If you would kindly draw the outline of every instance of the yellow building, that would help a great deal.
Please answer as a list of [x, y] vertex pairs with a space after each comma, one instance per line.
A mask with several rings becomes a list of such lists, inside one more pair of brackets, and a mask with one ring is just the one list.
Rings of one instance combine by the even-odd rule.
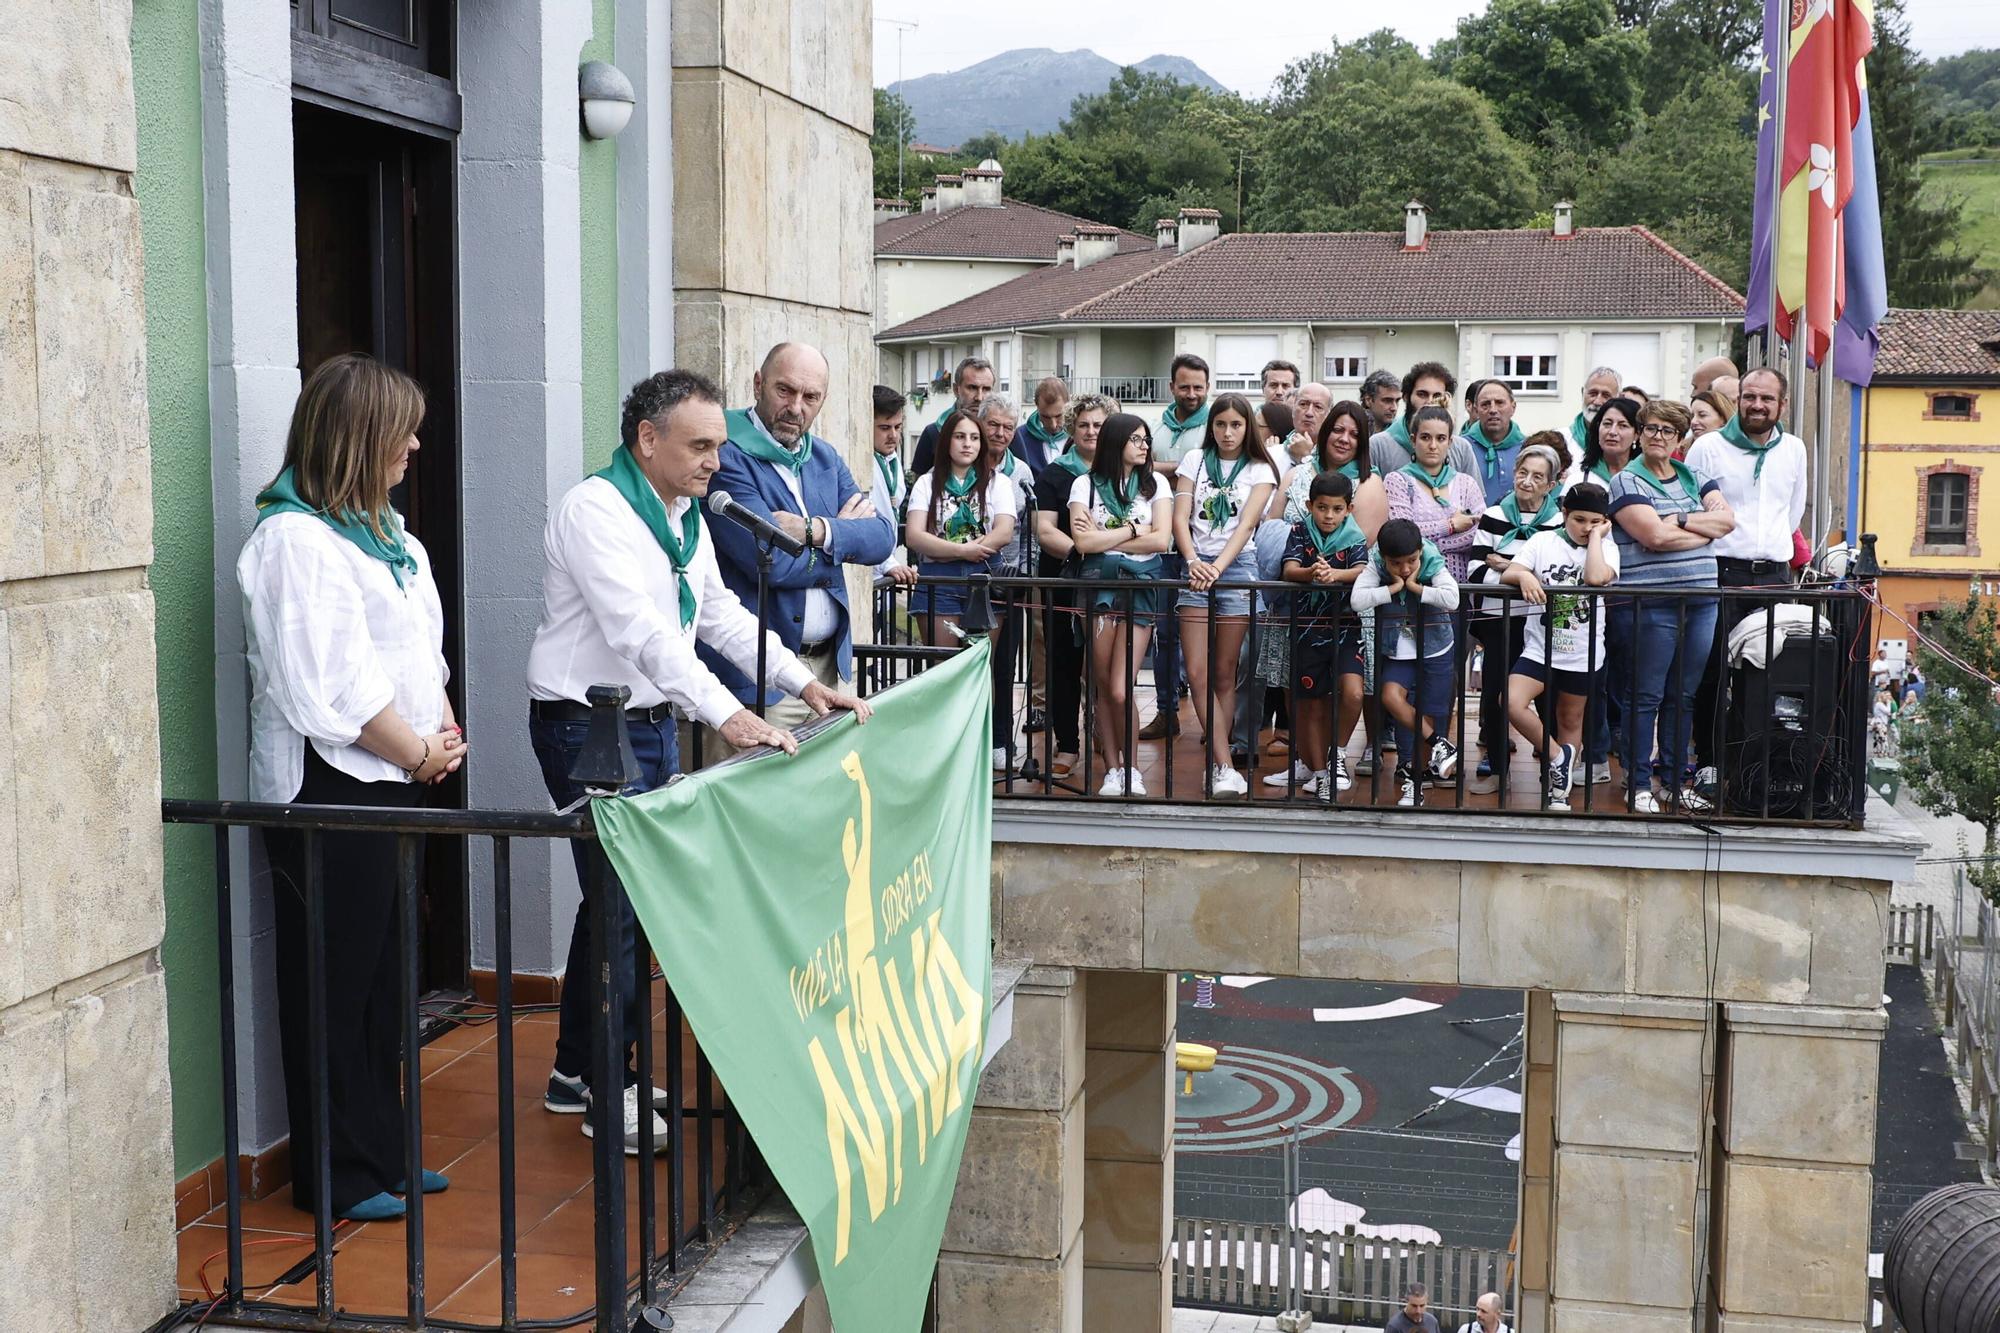
[[[2000, 311], [1891, 310], [1881, 327], [1881, 349], [1872, 386], [1865, 391], [1862, 412], [1858, 531], [1876, 534], [1882, 602], [1913, 625], [1942, 603], [1961, 601], [1975, 588], [1985, 595], [2000, 593], [2000, 504], [1981, 510], [1983, 472], [2000, 469]], [[1910, 631], [1890, 616], [1881, 616], [1878, 640], [1907, 640]]]

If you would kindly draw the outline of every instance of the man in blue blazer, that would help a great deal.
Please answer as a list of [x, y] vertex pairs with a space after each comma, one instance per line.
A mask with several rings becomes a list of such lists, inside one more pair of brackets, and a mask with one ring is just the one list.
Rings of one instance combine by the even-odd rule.
[[[843, 564], [871, 567], [888, 558], [896, 545], [893, 519], [875, 512], [868, 490], [857, 485], [837, 446], [810, 431], [825, 402], [830, 366], [821, 352], [806, 344], [784, 343], [771, 348], [753, 380], [753, 406], [726, 413], [728, 437], [708, 493], [722, 491], [807, 544], [805, 554], [795, 557], [774, 549], [764, 614], [768, 627], [830, 688], [853, 679], [851, 618]], [[726, 519], [708, 522], [724, 583], [756, 612], [757, 548], [750, 532]], [[753, 684], [736, 666], [702, 648], [702, 658], [747, 707], [753, 703]], [[781, 727], [794, 727], [813, 716], [790, 699], [766, 690], [766, 719]], [[703, 738], [713, 760], [731, 752], [712, 732]]]

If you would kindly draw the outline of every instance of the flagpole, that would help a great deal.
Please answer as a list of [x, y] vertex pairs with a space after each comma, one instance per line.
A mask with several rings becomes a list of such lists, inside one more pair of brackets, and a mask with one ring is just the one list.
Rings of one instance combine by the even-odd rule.
[[[1776, 320], [1779, 304], [1779, 262], [1782, 219], [1783, 168], [1791, 43], [1789, 13], [1785, 0], [1766, 0], [1784, 7], [1780, 19], [1779, 49], [1776, 53], [1766, 52], [1766, 59], [1775, 59], [1771, 161], [1768, 213], [1770, 221], [1768, 271], [1764, 332], [1759, 348], [1763, 366], [1778, 368]], [[1803, 365], [1795, 356], [1793, 366]]]

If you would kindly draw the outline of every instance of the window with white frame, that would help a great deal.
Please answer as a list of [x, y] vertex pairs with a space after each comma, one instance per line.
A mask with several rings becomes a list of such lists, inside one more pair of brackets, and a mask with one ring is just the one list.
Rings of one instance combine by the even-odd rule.
[[1010, 340], [1004, 340], [993, 343], [993, 359], [995, 374], [995, 392], [1012, 394], [1011, 384], [1014, 360], [1014, 343]]
[[1076, 353], [1076, 339], [1072, 337], [1058, 339], [1057, 375], [1067, 381], [1073, 377]]
[[1322, 339], [1321, 354], [1320, 380], [1330, 383], [1359, 383], [1369, 375], [1369, 339], [1365, 336], [1330, 336]]
[[1220, 335], [1215, 338], [1215, 353], [1212, 363], [1213, 380], [1212, 391], [1216, 393], [1231, 392], [1261, 393], [1263, 365], [1279, 356], [1279, 337], [1273, 335]]
[[1491, 339], [1492, 377], [1506, 383], [1516, 394], [1553, 395], [1558, 389], [1559, 338], [1557, 334], [1530, 334], [1526, 335], [1496, 335]]

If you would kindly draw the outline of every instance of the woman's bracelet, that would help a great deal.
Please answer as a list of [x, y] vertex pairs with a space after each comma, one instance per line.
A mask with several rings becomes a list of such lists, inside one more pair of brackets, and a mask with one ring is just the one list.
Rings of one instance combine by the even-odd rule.
[[418, 772], [427, 765], [431, 757], [431, 748], [427, 737], [421, 738], [424, 749], [424, 753], [418, 764], [403, 771], [407, 779], [414, 781]]

